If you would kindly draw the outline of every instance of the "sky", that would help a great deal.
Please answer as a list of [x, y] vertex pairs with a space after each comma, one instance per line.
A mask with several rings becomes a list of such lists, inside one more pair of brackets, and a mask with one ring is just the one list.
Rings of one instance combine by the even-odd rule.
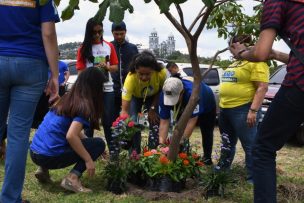
[[[150, 33], [155, 29], [157, 31], [159, 38], [159, 43], [166, 40], [170, 34], [173, 34], [176, 41], [176, 50], [187, 53], [187, 49], [185, 41], [182, 36], [165, 16], [159, 12], [159, 9], [153, 1], [147, 4], [142, 0], [129, 0], [134, 7], [134, 11], [131, 15], [127, 10], [124, 20], [127, 26], [127, 37], [130, 42], [136, 44], [142, 44], [142, 48], [148, 48], [149, 38]], [[75, 14], [70, 20], [57, 23], [56, 26], [58, 41], [59, 44], [70, 42], [82, 42], [84, 37], [86, 23], [88, 19], [94, 16], [98, 9], [98, 4], [89, 1], [80, 0], [80, 10], [75, 10]], [[227, 47], [227, 41], [223, 39], [218, 39], [216, 30], [209, 30], [205, 29], [201, 34], [199, 39], [197, 52], [199, 56], [206, 57], [212, 57], [217, 51]], [[189, 0], [181, 6], [184, 12], [186, 26], [190, 25], [203, 5], [202, 0]], [[104, 22], [104, 39], [107, 41], [112, 41], [113, 39], [111, 31], [111, 23], [108, 19], [108, 9]], [[252, 8], [255, 4], [253, 0], [242, 0], [241, 2], [244, 8], [244, 12], [250, 15], [253, 13]], [[289, 52], [289, 48], [281, 41], [276, 43], [275, 41], [274, 48], [285, 52]], [[58, 8], [59, 15], [68, 4], [68, 0], [61, 0], [61, 3]], [[228, 59], [231, 55], [228, 51], [219, 56], [223, 59]], [[174, 6], [171, 5], [170, 10], [176, 18], [177, 16]]]

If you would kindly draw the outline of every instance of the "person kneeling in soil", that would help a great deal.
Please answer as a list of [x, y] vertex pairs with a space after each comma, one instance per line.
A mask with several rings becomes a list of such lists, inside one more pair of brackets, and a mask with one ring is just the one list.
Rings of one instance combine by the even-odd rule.
[[[173, 128], [177, 121], [187, 104], [190, 98], [192, 92], [193, 82], [192, 83], [193, 77], [185, 77], [181, 79], [178, 74], [174, 76], [169, 78], [165, 82], [159, 99], [160, 112], [160, 116], [159, 139], [160, 144], [165, 144], [169, 130], [171, 119], [171, 125]], [[205, 84], [201, 82], [199, 97], [200, 98], [197, 105], [194, 110], [191, 117], [188, 122], [182, 138], [182, 140], [188, 140], [192, 133], [198, 121], [201, 132], [202, 136], [203, 149], [204, 151], [203, 162], [207, 165], [212, 165], [212, 159], [211, 159], [213, 140], [213, 132], [215, 124], [216, 114], [216, 105], [214, 96], [212, 91], [210, 87]]]
[[88, 138], [81, 132], [84, 127], [92, 126], [95, 129], [99, 129], [99, 119], [101, 118], [103, 107], [103, 85], [105, 78], [102, 72], [97, 68], [91, 67], [82, 72], [73, 86], [70, 92], [66, 93], [50, 110], [45, 116], [43, 121], [34, 135], [30, 149], [30, 154], [33, 162], [39, 166], [38, 170], [36, 171], [35, 176], [39, 182], [45, 183], [51, 181], [49, 174], [48, 169], [57, 169], [66, 167], [76, 163], [72, 170], [61, 182], [61, 186], [66, 189], [75, 192], [91, 192], [90, 189], [83, 187], [79, 179], [86, 169], [88, 174], [91, 178], [95, 173], [95, 165], [94, 161], [105, 151], [105, 142], [100, 138]]

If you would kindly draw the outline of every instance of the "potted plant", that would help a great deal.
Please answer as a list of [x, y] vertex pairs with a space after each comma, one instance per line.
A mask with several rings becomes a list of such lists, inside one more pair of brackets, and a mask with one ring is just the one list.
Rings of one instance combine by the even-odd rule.
[[121, 150], [124, 149], [129, 149], [131, 145], [131, 141], [134, 134], [140, 130], [135, 124], [135, 122], [129, 117], [130, 116], [126, 114], [120, 116], [113, 122], [112, 127], [112, 131], [113, 141], [116, 145], [115, 158], [111, 158], [107, 163], [104, 170], [104, 176], [107, 183], [106, 189], [116, 194], [120, 194], [127, 190], [126, 185], [130, 167], [129, 156], [129, 152]]

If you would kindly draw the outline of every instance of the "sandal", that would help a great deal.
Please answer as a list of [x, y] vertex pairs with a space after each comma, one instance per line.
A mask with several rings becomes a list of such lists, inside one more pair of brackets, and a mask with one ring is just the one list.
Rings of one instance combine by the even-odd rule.
[[67, 176], [63, 179], [61, 183], [61, 187], [62, 187], [67, 190], [72, 191], [76, 193], [85, 193], [92, 192], [92, 190], [88, 188], [83, 187], [81, 184], [80, 180], [70, 180], [69, 175]]

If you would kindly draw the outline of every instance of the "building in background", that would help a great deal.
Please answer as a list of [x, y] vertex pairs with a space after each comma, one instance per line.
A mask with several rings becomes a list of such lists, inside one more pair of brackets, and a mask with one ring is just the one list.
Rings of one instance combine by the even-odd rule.
[[175, 50], [175, 41], [174, 37], [172, 33], [169, 35], [167, 40], [162, 42], [159, 45], [159, 37], [156, 30], [154, 28], [149, 37], [149, 50], [153, 51], [156, 56], [159, 57], [165, 58], [167, 56], [171, 55]]

